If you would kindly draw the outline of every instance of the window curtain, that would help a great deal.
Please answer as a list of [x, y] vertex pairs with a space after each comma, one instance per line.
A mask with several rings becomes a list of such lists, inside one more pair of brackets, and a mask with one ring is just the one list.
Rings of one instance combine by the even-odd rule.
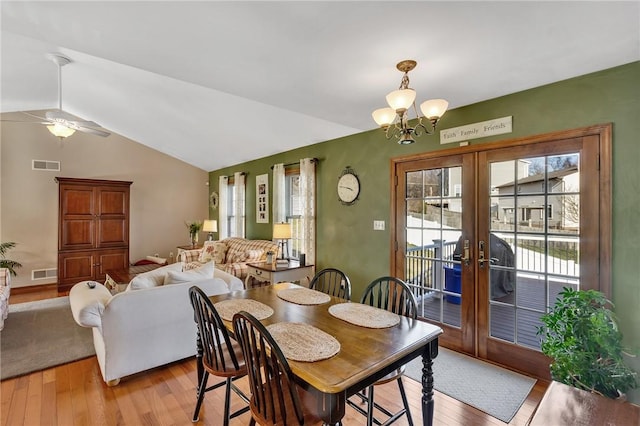
[[285, 171], [283, 163], [273, 165], [273, 205], [272, 210], [273, 223], [281, 223], [286, 221], [286, 206], [285, 202], [286, 198], [285, 187]]
[[236, 172], [234, 175], [234, 184], [235, 222], [234, 227], [235, 229], [234, 236], [244, 238], [245, 236], [245, 174], [242, 172]]
[[221, 240], [226, 238], [229, 236], [228, 221], [228, 176], [219, 176], [219, 206], [218, 204], [219, 213], [218, 223], [219, 229], [219, 239]]
[[315, 180], [315, 159], [309, 158], [305, 158], [300, 161], [300, 173], [301, 215], [302, 242], [301, 253], [305, 253], [307, 264], [315, 264], [315, 227], [316, 229], [315, 210], [316, 187]]

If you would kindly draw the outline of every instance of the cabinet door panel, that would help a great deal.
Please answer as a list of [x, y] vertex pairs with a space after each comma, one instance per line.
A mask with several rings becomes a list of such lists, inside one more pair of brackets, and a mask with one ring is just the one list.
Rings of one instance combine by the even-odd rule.
[[126, 221], [122, 219], [103, 219], [98, 224], [98, 247], [101, 248], [113, 246], [118, 246], [120, 247], [128, 244], [128, 237], [127, 233], [128, 227]]
[[93, 251], [87, 251], [83, 252], [77, 252], [62, 254], [59, 255], [59, 269], [60, 285], [74, 284], [81, 281], [92, 280], [94, 279], [94, 262]]
[[112, 250], [98, 251], [96, 252], [97, 262], [96, 275], [94, 279], [98, 281], [103, 282], [106, 276], [106, 270], [118, 270], [128, 268], [129, 262], [128, 250], [123, 249], [121, 250]]

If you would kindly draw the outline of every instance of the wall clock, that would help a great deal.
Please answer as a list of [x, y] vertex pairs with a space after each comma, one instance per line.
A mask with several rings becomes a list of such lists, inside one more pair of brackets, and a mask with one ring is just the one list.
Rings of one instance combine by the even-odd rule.
[[342, 204], [347, 205], [353, 205], [359, 196], [360, 188], [360, 183], [358, 178], [353, 169], [347, 166], [339, 177], [337, 185], [337, 191], [338, 197]]
[[218, 193], [214, 191], [210, 194], [209, 203], [211, 208], [216, 209], [217, 209], [219, 202], [219, 198]]

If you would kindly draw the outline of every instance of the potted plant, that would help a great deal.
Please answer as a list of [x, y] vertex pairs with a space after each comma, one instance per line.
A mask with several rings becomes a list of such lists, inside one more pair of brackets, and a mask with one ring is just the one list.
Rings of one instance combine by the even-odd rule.
[[6, 253], [11, 249], [15, 247], [16, 243], [14, 242], [5, 242], [0, 244], [0, 268], [7, 268], [12, 275], [15, 276], [17, 275], [15, 268], [23, 267], [19, 262], [8, 259], [6, 259]]
[[576, 290], [566, 287], [561, 292], [553, 308], [541, 318], [543, 326], [537, 328], [537, 334], [542, 336], [541, 348], [543, 353], [553, 359], [550, 368], [552, 379], [571, 386], [613, 398], [622, 397], [628, 390], [637, 387], [636, 373], [625, 365], [623, 357], [622, 335], [618, 328], [615, 315], [607, 306], [614, 306], [602, 293], [594, 290]]
[[189, 230], [191, 245], [194, 246], [197, 244], [198, 240], [198, 234], [201, 229], [202, 229], [203, 223], [204, 222], [193, 221], [195, 222], [185, 222], [185, 224]]

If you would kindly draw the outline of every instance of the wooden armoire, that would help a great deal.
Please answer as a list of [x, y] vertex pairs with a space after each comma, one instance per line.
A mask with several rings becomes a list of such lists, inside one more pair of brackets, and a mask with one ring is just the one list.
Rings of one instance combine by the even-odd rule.
[[120, 181], [56, 177], [59, 189], [58, 268], [58, 292], [65, 292], [78, 282], [88, 280], [104, 282], [106, 270], [127, 268], [129, 264], [129, 232], [130, 186], [132, 182]]

